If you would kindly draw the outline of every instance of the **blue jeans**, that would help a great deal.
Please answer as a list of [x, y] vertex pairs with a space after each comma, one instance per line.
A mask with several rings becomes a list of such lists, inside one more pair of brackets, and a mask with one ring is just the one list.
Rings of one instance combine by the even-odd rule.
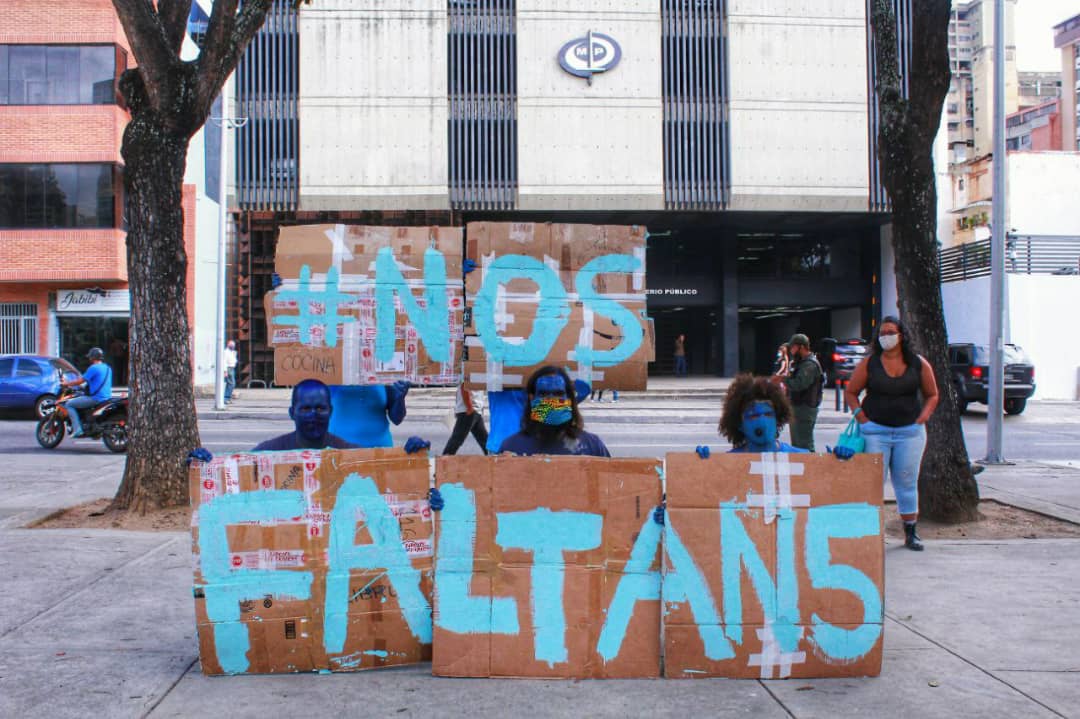
[[859, 428], [865, 440], [865, 452], [870, 453], [881, 453], [883, 457], [884, 472], [890, 479], [896, 496], [898, 511], [901, 515], [917, 514], [918, 508], [918, 480], [921, 462], [926, 443], [926, 431], [924, 425], [915, 424], [899, 427], [891, 427], [868, 421]]
[[236, 384], [236, 367], [227, 368], [225, 375], [224, 398], [226, 402], [230, 401]]
[[687, 365], [685, 356], [674, 356], [675, 364], [675, 376], [687, 376]]
[[88, 396], [81, 396], [70, 399], [65, 403], [71, 422], [73, 436], [80, 434], [82, 430], [79, 416], [78, 409], [93, 407], [97, 405], [100, 401]]

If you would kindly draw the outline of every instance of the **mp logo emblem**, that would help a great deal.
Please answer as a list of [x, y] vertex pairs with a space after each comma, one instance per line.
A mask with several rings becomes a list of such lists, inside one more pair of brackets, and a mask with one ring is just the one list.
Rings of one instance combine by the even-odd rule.
[[621, 49], [618, 43], [610, 36], [590, 31], [585, 36], [569, 41], [560, 49], [558, 57], [560, 65], [567, 73], [584, 78], [591, 84], [593, 75], [611, 70], [616, 66], [621, 58]]

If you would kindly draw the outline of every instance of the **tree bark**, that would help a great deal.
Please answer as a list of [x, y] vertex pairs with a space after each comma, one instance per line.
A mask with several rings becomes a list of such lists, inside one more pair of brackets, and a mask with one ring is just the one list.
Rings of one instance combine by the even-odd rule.
[[874, 81], [881, 111], [878, 157], [884, 185], [892, 205], [893, 242], [899, 310], [914, 344], [932, 365], [941, 399], [927, 426], [927, 443], [919, 478], [920, 514], [945, 523], [977, 519], [979, 494], [968, 457], [947, 355], [948, 341], [941, 294], [937, 236], [937, 200], [932, 148], [949, 82], [947, 43], [950, 0], [912, 0], [912, 50], [908, 81], [909, 97], [904, 97], [898, 68], [896, 22], [892, 0], [874, 0], [871, 7], [877, 73]]
[[[182, 186], [189, 138], [169, 128], [163, 118], [140, 95], [143, 87], [136, 76], [125, 78], [126, 99], [134, 114], [124, 133], [121, 153], [125, 162], [128, 279], [131, 293], [130, 386], [133, 400], [129, 409], [129, 450], [123, 480], [112, 507], [141, 512], [156, 508], [181, 505], [187, 501], [187, 474], [184, 461], [187, 451], [200, 445], [193, 392], [191, 338], [187, 315], [186, 256], [183, 233]], [[191, 79], [181, 78], [175, 82], [190, 83]]]

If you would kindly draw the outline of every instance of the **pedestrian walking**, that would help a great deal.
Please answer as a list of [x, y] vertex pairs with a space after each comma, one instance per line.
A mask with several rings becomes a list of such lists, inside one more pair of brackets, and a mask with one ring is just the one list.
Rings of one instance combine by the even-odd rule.
[[791, 445], [814, 452], [813, 432], [823, 392], [823, 372], [819, 362], [810, 349], [809, 337], [800, 333], [792, 336], [789, 342], [790, 374], [786, 379], [774, 374], [774, 381], [783, 381], [787, 387], [793, 411], [791, 427]]
[[235, 340], [229, 340], [226, 345], [223, 355], [224, 359], [224, 378], [225, 382], [224, 395], [224, 402], [228, 403], [232, 401], [232, 397], [236, 384], [236, 376], [238, 361]]
[[465, 389], [463, 382], [458, 384], [455, 400], [455, 423], [442, 455], [454, 455], [461, 447], [467, 436], [471, 433], [479, 445], [484, 455], [489, 454], [487, 449], [488, 433], [484, 421], [481, 406], [477, 396]]
[[[917, 354], [910, 344], [906, 328], [897, 317], [889, 316], [883, 318], [869, 356], [861, 361], [855, 369], [845, 391], [845, 398], [859, 424], [867, 452], [883, 454], [884, 475], [891, 480], [905, 532], [905, 547], [915, 551], [923, 551], [924, 547], [917, 533], [918, 499], [918, 481], [921, 462], [926, 443], [925, 425], [938, 404], [939, 395], [932, 367], [926, 359]], [[860, 404], [859, 396], [865, 388], [866, 395]]]
[[675, 340], [674, 351], [675, 376], [687, 376], [687, 366], [685, 348], [685, 334], [679, 334]]

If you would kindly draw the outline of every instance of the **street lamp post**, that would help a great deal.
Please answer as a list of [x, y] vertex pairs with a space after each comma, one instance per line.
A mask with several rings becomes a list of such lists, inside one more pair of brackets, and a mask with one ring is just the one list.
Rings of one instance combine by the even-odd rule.
[[1005, 0], [994, 0], [994, 47], [993, 162], [992, 232], [991, 239], [990, 359], [986, 458], [982, 461], [987, 464], [1004, 464], [1005, 460], [1003, 455], [1004, 349], [1005, 252], [1006, 214], [1005, 179], [1006, 161], [1005, 138], [1005, 71], [1006, 57], [1005, 34]]

